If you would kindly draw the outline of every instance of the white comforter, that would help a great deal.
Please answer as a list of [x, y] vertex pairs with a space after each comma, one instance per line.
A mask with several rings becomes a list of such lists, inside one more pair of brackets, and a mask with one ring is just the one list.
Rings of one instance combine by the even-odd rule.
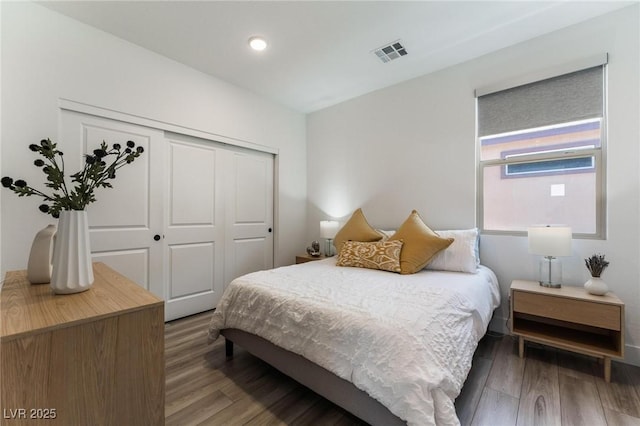
[[425, 271], [412, 275], [401, 275], [382, 271], [335, 266], [335, 257], [324, 260], [252, 273], [236, 279], [227, 288], [214, 314], [210, 325], [209, 338], [215, 340], [223, 328], [236, 328], [260, 336], [285, 349], [303, 356], [355, 385], [386, 406], [391, 412], [411, 425], [458, 425], [454, 404], [467, 376], [478, 340], [484, 335], [493, 311], [499, 303], [499, 289], [496, 277], [490, 269], [481, 266], [476, 274], [433, 271]]

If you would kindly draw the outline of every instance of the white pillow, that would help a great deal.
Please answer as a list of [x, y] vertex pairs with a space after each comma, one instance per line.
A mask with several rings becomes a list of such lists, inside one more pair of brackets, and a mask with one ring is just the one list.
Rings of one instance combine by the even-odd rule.
[[436, 254], [426, 267], [425, 269], [459, 272], [475, 273], [480, 263], [479, 256], [479, 234], [477, 228], [465, 230], [449, 230], [435, 231], [440, 237], [447, 238], [454, 238], [454, 242], [445, 249]]
[[386, 241], [394, 235], [396, 231], [394, 230], [390, 230], [376, 229], [376, 231], [377, 231], [383, 235], [383, 239], [380, 241]]

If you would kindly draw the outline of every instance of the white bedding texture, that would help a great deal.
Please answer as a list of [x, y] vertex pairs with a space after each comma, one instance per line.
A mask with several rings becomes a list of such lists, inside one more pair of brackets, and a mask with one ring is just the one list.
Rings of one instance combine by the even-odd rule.
[[485, 333], [493, 311], [500, 303], [498, 281], [490, 269], [480, 266], [475, 274], [424, 270], [412, 275], [402, 275], [376, 270], [335, 266], [335, 257], [323, 260], [252, 273], [236, 279], [228, 286], [212, 318], [209, 331], [209, 340], [216, 340], [221, 329], [235, 328], [257, 335], [281, 347], [304, 357], [350, 382], [383, 404], [395, 415], [411, 425], [458, 425], [454, 403], [466, 379], [478, 341]]

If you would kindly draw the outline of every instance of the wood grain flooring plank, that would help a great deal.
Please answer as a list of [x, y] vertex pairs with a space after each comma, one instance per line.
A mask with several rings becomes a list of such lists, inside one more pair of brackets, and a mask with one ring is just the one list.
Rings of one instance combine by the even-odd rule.
[[282, 426], [290, 424], [298, 417], [302, 415], [305, 411], [319, 400], [320, 396], [301, 385], [300, 385], [287, 395], [286, 395], [271, 406], [268, 411], [263, 411], [251, 419], [245, 424], [248, 426]]
[[603, 374], [603, 370], [602, 363], [598, 363], [598, 359], [584, 355], [562, 350], [557, 350], [557, 361], [559, 374], [562, 374], [579, 379], [590, 382], [595, 384], [595, 377]]
[[[602, 364], [594, 358], [557, 350], [545, 346], [528, 343], [525, 358], [519, 359], [517, 341], [509, 336], [485, 336], [478, 345], [471, 370], [455, 406], [462, 425], [511, 426], [523, 424], [553, 424], [594, 426], [601, 424], [603, 416], [609, 426], [640, 426], [640, 368], [614, 362], [611, 384], [603, 381]], [[223, 338], [209, 345], [205, 339], [211, 312], [165, 324], [166, 392], [165, 416], [167, 425], [257, 426], [290, 425], [298, 426], [319, 425], [367, 425], [334, 404], [294, 381], [236, 345], [233, 359], [226, 360]]]
[[[188, 397], [188, 395], [210, 385], [220, 388], [226, 383], [232, 380], [230, 376], [223, 370], [214, 369], [203, 371], [199, 374], [195, 372], [185, 380], [178, 384], [174, 383], [168, 387], [167, 396], [167, 401], [176, 402]], [[254, 365], [248, 364], [248, 369], [261, 368]], [[167, 406], [171, 405], [167, 402]]]
[[542, 425], [561, 425], [561, 418], [558, 371], [555, 351], [530, 345], [527, 350], [527, 360], [523, 378], [517, 421], [517, 426]]
[[611, 383], [605, 382], [603, 378], [599, 377], [595, 378], [603, 407], [631, 416], [640, 418], [640, 368], [616, 362], [613, 362], [612, 368]]
[[474, 358], [481, 357], [486, 358], [492, 361], [494, 360], [499, 349], [502, 341], [504, 337], [503, 335], [498, 335], [491, 333], [493, 334], [487, 334], [478, 342], [478, 346], [474, 354]]
[[368, 424], [353, 416], [345, 411], [343, 411], [332, 409], [330, 409], [325, 411], [322, 415], [317, 418], [314, 424], [319, 425], [344, 426], [357, 426], [361, 425], [365, 426]]
[[472, 367], [468, 375], [460, 395], [455, 399], [456, 409], [456, 413], [460, 421], [461, 425], [467, 425], [471, 424], [474, 413], [482, 395], [488, 376], [492, 366], [492, 360], [482, 357], [476, 357], [473, 361]]
[[202, 395], [209, 394], [219, 390], [223, 385], [232, 380], [221, 372], [217, 371], [218, 374], [213, 374], [206, 376], [201, 380], [192, 382], [190, 386], [184, 386], [178, 389], [172, 389], [172, 393], [168, 396], [165, 405], [165, 416], [169, 416], [181, 410], [191, 404], [193, 400], [197, 399]]
[[484, 388], [483, 392], [472, 420], [471, 425], [478, 426], [505, 425], [515, 425], [518, 412], [518, 399], [512, 396], [498, 392], [490, 388]]
[[605, 408], [604, 409], [605, 416], [609, 426], [640, 426], [640, 418], [634, 417]]
[[186, 330], [188, 331], [192, 329], [196, 325], [204, 325], [208, 326], [209, 322], [210, 322], [213, 311], [209, 311], [187, 317], [182, 318], [178, 320], [165, 323], [165, 334], [169, 337], [174, 337], [175, 333], [178, 333]]
[[[180, 410], [166, 417], [165, 422], [165, 426], [178, 426], [193, 425], [205, 422], [211, 422], [215, 415], [227, 407], [233, 404], [233, 401], [229, 400], [222, 392], [218, 391], [213, 392], [202, 395]], [[224, 423], [217, 423], [221, 425]]]
[[325, 426], [332, 425], [332, 423], [328, 423], [326, 418], [323, 418], [327, 412], [333, 410], [335, 406], [329, 401], [321, 397], [317, 402], [307, 409], [303, 414], [291, 422], [291, 426], [306, 426], [310, 425], [319, 426]]
[[581, 426], [585, 425], [594, 426], [607, 426], [607, 424], [599, 397], [597, 388], [592, 378], [587, 381], [563, 374], [559, 374], [559, 378], [562, 426]]
[[192, 386], [207, 379], [209, 377], [213, 379], [221, 375], [232, 375], [236, 372], [245, 372], [252, 368], [260, 368], [256, 359], [245, 351], [238, 350], [232, 361], [226, 361], [224, 353], [224, 346], [218, 346], [217, 349], [212, 349], [212, 351], [201, 356], [194, 356], [194, 360], [186, 360], [178, 367], [167, 370], [167, 378], [168, 394], [187, 386]]
[[[205, 364], [215, 359], [205, 358], [205, 354], [209, 354], [215, 347], [201, 344], [188, 346], [179, 351], [169, 350], [166, 354], [165, 364], [167, 373], [170, 374], [175, 370], [181, 371], [185, 369], [189, 369], [191, 366], [199, 364]], [[215, 358], [218, 362], [218, 366], [222, 366], [226, 364], [226, 358], [215, 351]]]
[[257, 390], [267, 383], [274, 381], [273, 370], [269, 367], [265, 365], [258, 365], [234, 375], [232, 380], [226, 381], [219, 389], [232, 400], [236, 401]]
[[486, 386], [496, 391], [507, 394], [516, 398], [520, 396], [525, 365], [525, 358], [520, 358], [518, 354], [518, 344], [516, 339], [506, 337], [501, 341], [493, 363], [493, 365], [487, 380]]
[[[244, 389], [245, 393], [235, 399], [233, 403], [216, 414], [216, 419], [221, 425], [236, 424], [245, 424], [257, 415], [271, 406], [291, 392], [298, 384], [292, 380], [275, 380], [279, 377], [273, 377], [273, 374], [269, 373], [259, 379], [260, 386], [256, 386], [252, 383]], [[221, 393], [227, 394], [221, 389]], [[282, 375], [278, 372], [276, 376]]]

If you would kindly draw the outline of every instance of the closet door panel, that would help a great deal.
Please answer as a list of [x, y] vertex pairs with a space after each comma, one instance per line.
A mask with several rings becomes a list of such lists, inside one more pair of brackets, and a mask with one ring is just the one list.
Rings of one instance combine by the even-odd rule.
[[199, 243], [195, 244], [189, 244], [173, 245], [169, 247], [170, 259], [170, 282], [169, 295], [172, 300], [187, 296], [194, 296], [205, 293], [212, 293], [214, 290], [214, 278], [215, 248], [213, 243]]
[[216, 248], [223, 245], [224, 226], [220, 224], [224, 217], [221, 181], [221, 154], [212, 144], [184, 137], [185, 139], [170, 139], [168, 146], [169, 165], [167, 186], [168, 190], [167, 204], [168, 220], [165, 236], [167, 268], [166, 270], [167, 280], [165, 318], [169, 320], [214, 308], [221, 296], [223, 288], [223, 251]]
[[170, 143], [171, 172], [170, 185], [170, 225], [174, 227], [185, 226], [206, 226], [211, 227], [215, 225], [215, 200], [216, 190], [215, 186], [216, 154], [214, 150], [174, 143]]
[[234, 154], [235, 166], [234, 174], [235, 180], [235, 212], [234, 223], [237, 225], [247, 225], [251, 226], [260, 225], [264, 225], [270, 216], [270, 207], [267, 201], [270, 190], [268, 183], [272, 173], [269, 166], [269, 157], [255, 156], [243, 154]]
[[[114, 188], [99, 188], [94, 191], [98, 202], [89, 206], [92, 229], [119, 228], [150, 228], [150, 220], [151, 179], [150, 170], [150, 135], [133, 133], [135, 129], [126, 132], [120, 125], [109, 128], [88, 124], [84, 125], [84, 154], [90, 154], [105, 140], [110, 147], [115, 143], [120, 143], [122, 147], [126, 147], [126, 141], [132, 141], [144, 149], [144, 153], [132, 163], [119, 169], [116, 175], [116, 179], [110, 182]], [[127, 207], [120, 209], [104, 209], [105, 205]]]
[[259, 270], [273, 268], [273, 156], [269, 154], [245, 151], [229, 152], [228, 187], [228, 194], [226, 198], [226, 216], [227, 230], [225, 258], [225, 285], [238, 276]]
[[149, 250], [145, 249], [136, 249], [132, 250], [124, 250], [108, 251], [92, 254], [93, 261], [106, 263], [126, 277], [148, 289], [150, 263], [149, 254]]
[[144, 148], [144, 153], [132, 163], [118, 170], [116, 178], [110, 182], [114, 188], [99, 188], [95, 190], [96, 201], [87, 207], [92, 255], [94, 261], [104, 262], [143, 287], [151, 291], [159, 297], [163, 297], [162, 243], [154, 240], [153, 236], [163, 231], [162, 181], [165, 143], [164, 134], [159, 130], [66, 110], [61, 110], [59, 147], [65, 154], [65, 167], [69, 174], [81, 169], [86, 154], [90, 154], [104, 141], [110, 146], [117, 142], [124, 148], [129, 140]]
[[259, 270], [270, 269], [272, 266], [265, 255], [265, 246], [267, 243], [266, 238], [238, 238], [234, 240], [234, 251], [233, 255], [235, 258], [235, 275], [239, 276]]

